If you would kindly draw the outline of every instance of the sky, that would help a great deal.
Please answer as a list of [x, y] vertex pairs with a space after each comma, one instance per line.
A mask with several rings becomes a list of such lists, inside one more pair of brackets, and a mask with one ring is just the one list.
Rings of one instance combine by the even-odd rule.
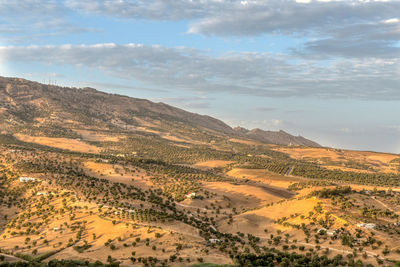
[[400, 153], [400, 1], [379, 0], [239, 0], [17, 0], [0, 0], [0, 76], [25, 78], [36, 81], [74, 87], [92, 87], [102, 91], [162, 102], [190, 111], [215, 117], [232, 126], [270, 130], [282, 130], [314, 140], [325, 146], [352, 149]]

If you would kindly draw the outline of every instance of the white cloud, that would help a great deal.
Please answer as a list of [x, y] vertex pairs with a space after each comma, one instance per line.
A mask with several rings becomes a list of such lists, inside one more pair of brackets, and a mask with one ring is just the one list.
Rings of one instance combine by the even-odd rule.
[[279, 0], [262, 1], [250, 0], [231, 0], [227, 1], [205, 0], [198, 1], [184, 0], [156, 0], [152, 1], [138, 0], [115, 1], [107, 0], [103, 1], [83, 0], [68, 0], [63, 2], [65, 7], [86, 14], [98, 14], [134, 20], [138, 19], [155, 20], [189, 20], [188, 33], [215, 36], [254, 36], [266, 34], [277, 34], [311, 38], [315, 40], [304, 45], [304, 49], [307, 53], [349, 57], [354, 54], [358, 57], [368, 56], [377, 57], [383, 56], [390, 57], [399, 52], [396, 48], [396, 42], [400, 41], [400, 28], [395, 27], [398, 22], [398, 10], [400, 10], [400, 1], [373, 1], [351, 0], [342, 1], [320, 0], [293, 0], [289, 1]]
[[393, 18], [389, 19], [382, 21], [387, 24], [398, 23], [400, 22], [400, 20], [397, 18]]
[[297, 3], [306, 3], [307, 4], [312, 2], [312, 0], [296, 0]]
[[0, 33], [4, 33], [0, 37], [0, 41], [11, 43], [21, 43], [25, 41], [33, 42], [41, 40], [47, 37], [98, 31], [97, 29], [89, 28], [78, 25], [75, 21], [69, 21], [67, 17], [68, 10], [60, 1], [54, 0], [20, 0], [16, 1], [0, 0]]
[[363, 59], [326, 61], [295, 58], [291, 56], [277, 55], [266, 53], [244, 52], [236, 53], [232, 52], [216, 56], [209, 55], [203, 51], [181, 47], [173, 48], [135, 44], [120, 45], [112, 43], [110, 44], [43, 46], [12, 46], [0, 47], [0, 56], [6, 64], [10, 62], [34, 62], [49, 65], [65, 65], [88, 68], [100, 71], [107, 75], [141, 82], [150, 87], [162, 89], [175, 89], [199, 92], [229, 92], [235, 94], [241, 94], [270, 97], [302, 97], [325, 98], [342, 98], [384, 100], [400, 100], [400, 93], [398, 89], [400, 84], [399, 72], [400, 68], [400, 59]]
[[16, 1], [0, 0], [0, 17], [7, 22], [5, 26], [0, 25], [0, 32], [7, 34], [0, 39], [10, 42], [16, 43], [28, 40], [33, 41], [56, 35], [63, 35], [100, 30], [75, 24], [78, 23], [66, 15], [72, 12], [88, 15], [105, 16], [126, 19], [132, 22], [138, 20], [167, 21], [174, 21], [183, 20], [188, 22], [187, 33], [211, 36], [256, 36], [265, 34], [294, 36], [303, 42], [307, 39], [312, 41], [307, 42], [301, 50], [297, 48], [298, 52], [315, 56], [368, 57], [392, 57], [399, 53], [398, 46], [400, 35], [398, 12], [400, 8], [400, 1], [373, 1], [351, 0], [342, 1], [302, 0], [271, 0], [267, 1], [253, 0], [201, 0], [197, 1], [187, 0], [126, 0], [122, 1], [106, 0], [101, 1], [93, 0], [20, 0]]

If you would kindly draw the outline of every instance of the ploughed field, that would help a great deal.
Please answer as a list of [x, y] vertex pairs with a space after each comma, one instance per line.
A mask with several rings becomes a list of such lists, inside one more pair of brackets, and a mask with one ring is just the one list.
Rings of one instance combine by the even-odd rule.
[[[393, 265], [400, 260], [400, 185], [397, 155], [318, 148], [287, 147], [264, 144], [243, 139], [214, 139], [210, 142], [192, 143], [187, 139], [153, 135], [132, 135], [124, 133], [74, 129], [80, 138], [64, 137], [30, 136], [25, 134], [1, 136], [0, 155], [0, 261], [13, 263], [17, 261], [46, 263], [70, 259], [76, 265], [97, 262], [125, 266], [187, 266], [208, 263], [243, 266], [282, 265], [287, 266], [308, 265], [315, 261], [322, 265], [351, 264]], [[33, 178], [24, 181], [21, 177]]]

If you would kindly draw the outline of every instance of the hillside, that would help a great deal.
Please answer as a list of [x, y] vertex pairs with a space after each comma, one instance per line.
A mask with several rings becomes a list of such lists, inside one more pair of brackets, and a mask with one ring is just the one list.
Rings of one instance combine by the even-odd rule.
[[0, 77], [0, 125], [2, 130], [9, 133], [21, 132], [21, 126], [25, 132], [28, 125], [31, 131], [27, 134], [63, 137], [73, 135], [72, 129], [80, 129], [122, 132], [145, 134], [154, 134], [172, 140], [192, 143], [201, 142], [209, 142], [217, 137], [222, 137], [226, 136], [235, 137], [239, 136], [271, 144], [317, 146], [319, 145], [302, 137], [295, 137], [282, 131], [278, 132], [266, 132], [258, 129], [250, 131], [244, 135], [237, 131], [218, 119], [185, 111], [163, 103], [156, 103], [146, 100], [101, 92], [91, 88], [80, 89], [46, 85], [22, 79]]
[[282, 130], [278, 131], [266, 131], [256, 128], [257, 129], [248, 130], [241, 127], [237, 127], [233, 129], [238, 133], [248, 138], [266, 143], [270, 144], [283, 145], [299, 146], [318, 147], [322, 147], [317, 143], [312, 141], [305, 138], [301, 136], [294, 136], [289, 134]]
[[16, 123], [34, 123], [38, 121], [45, 123], [59, 123], [80, 124], [89, 127], [96, 127], [106, 129], [118, 128], [132, 130], [138, 127], [155, 124], [154, 128], [161, 128], [160, 123], [171, 123], [178, 127], [178, 125], [184, 123], [190, 126], [225, 134], [233, 134], [232, 128], [218, 120], [211, 117], [192, 113], [161, 103], [154, 103], [148, 100], [132, 98], [124, 96], [104, 93], [91, 88], [78, 89], [46, 85], [21, 79], [11, 78], [0, 78], [0, 104], [2, 117]]
[[160, 103], [103, 93], [90, 88], [81, 89], [50, 86], [19, 79], [0, 78], [0, 217], [0, 266], [20, 266], [24, 260], [30, 266], [206, 266], [210, 263], [226, 266], [369, 266], [381, 265], [390, 266], [400, 261], [400, 155], [324, 148], [300, 136], [295, 137], [283, 131], [275, 132], [231, 127], [214, 118], [191, 113]]

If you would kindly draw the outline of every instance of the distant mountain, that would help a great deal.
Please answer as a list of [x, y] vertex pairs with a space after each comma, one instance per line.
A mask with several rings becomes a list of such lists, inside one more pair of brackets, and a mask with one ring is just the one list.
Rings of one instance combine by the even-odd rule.
[[190, 140], [200, 140], [204, 142], [210, 142], [214, 136], [236, 137], [240, 136], [268, 143], [286, 145], [292, 144], [297, 145], [315, 146], [319, 145], [302, 137], [295, 137], [282, 131], [278, 132], [263, 131], [258, 129], [249, 131], [243, 128], [233, 129], [222, 121], [209, 116], [196, 114], [162, 103], [155, 103], [148, 100], [101, 92], [91, 88], [82, 89], [47, 85], [18, 78], [10, 78], [0, 77], [0, 132], [7, 133], [12, 133], [29, 130], [38, 131], [42, 134], [61, 135], [74, 133], [71, 129], [85, 129], [107, 131], [144, 132], [148, 134], [165, 135], [171, 135]]
[[16, 78], [0, 78], [0, 115], [2, 119], [16, 124], [27, 123], [34, 123], [59, 124], [63, 127], [67, 125], [75, 125], [105, 129], [118, 128], [132, 130], [140, 126], [162, 130], [168, 123], [178, 128], [182, 124], [204, 130], [226, 134], [234, 134], [232, 128], [221, 121], [211, 117], [188, 112], [162, 103], [156, 103], [143, 99], [138, 99], [125, 96], [104, 93], [91, 88], [78, 89], [47, 85]]
[[272, 144], [283, 145], [306, 146], [311, 147], [322, 147], [317, 143], [307, 139], [301, 136], [294, 136], [282, 130], [278, 131], [265, 131], [257, 128], [255, 129], [249, 130], [242, 127], [233, 128], [237, 133], [246, 137], [252, 139], [266, 143]]

